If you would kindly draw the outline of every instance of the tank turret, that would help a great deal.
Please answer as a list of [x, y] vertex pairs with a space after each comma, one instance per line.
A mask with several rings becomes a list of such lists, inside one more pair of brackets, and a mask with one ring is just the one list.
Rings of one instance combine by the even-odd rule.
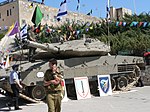
[[[52, 56], [54, 55], [58, 57], [66, 57], [66, 58], [70, 57], [74, 57], [89, 56], [100, 56], [107, 55], [110, 51], [110, 46], [107, 45], [100, 41], [96, 39], [80, 39], [82, 40], [77, 40], [67, 41], [62, 43], [58, 43], [44, 44], [39, 43], [31, 41], [28, 41], [27, 39], [26, 45], [32, 47], [41, 49], [45, 51], [45, 53], [40, 51], [39, 53], [37, 49], [38, 55], [40, 55], [44, 54], [43, 56], [43, 58], [47, 55], [48, 56]], [[46, 55], [45, 54], [46, 53]]]

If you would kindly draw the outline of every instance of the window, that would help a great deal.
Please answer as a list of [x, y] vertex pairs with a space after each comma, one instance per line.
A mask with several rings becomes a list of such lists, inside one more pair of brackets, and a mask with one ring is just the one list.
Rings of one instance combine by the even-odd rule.
[[9, 16], [9, 10], [7, 10], [7, 16]]
[[12, 12], [10, 8], [10, 15], [12, 15]]

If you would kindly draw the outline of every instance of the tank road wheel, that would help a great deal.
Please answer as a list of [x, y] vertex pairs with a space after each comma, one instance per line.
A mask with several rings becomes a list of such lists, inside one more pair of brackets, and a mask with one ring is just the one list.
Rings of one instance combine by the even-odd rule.
[[46, 96], [46, 92], [44, 86], [36, 85], [38, 86], [33, 87], [31, 91], [31, 97], [34, 99], [40, 101], [38, 100], [43, 100]]
[[116, 88], [116, 82], [114, 78], [111, 78], [111, 85], [113, 92]]
[[117, 79], [117, 85], [118, 89], [123, 90], [124, 90], [124, 86], [125, 88], [128, 84], [128, 81], [126, 77], [122, 76], [118, 78]]

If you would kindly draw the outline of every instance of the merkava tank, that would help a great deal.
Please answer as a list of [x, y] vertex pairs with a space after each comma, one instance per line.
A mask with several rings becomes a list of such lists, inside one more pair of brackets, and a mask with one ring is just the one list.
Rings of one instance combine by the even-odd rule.
[[[20, 64], [20, 68], [22, 83], [24, 86], [24, 88], [22, 92], [22, 95], [28, 96], [30, 98], [37, 100], [41, 100], [45, 98], [45, 90], [43, 86], [43, 81], [44, 73], [48, 68], [48, 60], [51, 58], [56, 58], [58, 61], [58, 66], [60, 70], [64, 76], [66, 87], [68, 97], [69, 96], [75, 96], [74, 76], [75, 77], [82, 77], [86, 76], [88, 77], [90, 86], [91, 94], [96, 94], [98, 91], [97, 75], [102, 75], [109, 74], [111, 78], [112, 88], [112, 90], [127, 90], [131, 88], [136, 82], [137, 84], [138, 79], [140, 76], [140, 68], [142, 68], [144, 64], [143, 58], [141, 57], [129, 56], [125, 56], [117, 55], [113, 56], [109, 55], [110, 50], [110, 46], [105, 44], [102, 42], [96, 39], [89, 38], [85, 38], [78, 40], [74, 40], [63, 42], [47, 44], [43, 44], [31, 41], [26, 40], [25, 44], [30, 47], [37, 48], [35, 53], [32, 58], [36, 61], [32, 62], [27, 62], [26, 57], [27, 53], [23, 51], [24, 54], [22, 56], [18, 64]], [[4, 81], [3, 80], [2, 88], [6, 91], [10, 91], [9, 84]], [[15, 52], [14, 51], [13, 55], [17, 55], [19, 53]], [[6, 70], [7, 77], [9, 72], [7, 71]], [[4, 77], [3, 73], [1, 77]]]

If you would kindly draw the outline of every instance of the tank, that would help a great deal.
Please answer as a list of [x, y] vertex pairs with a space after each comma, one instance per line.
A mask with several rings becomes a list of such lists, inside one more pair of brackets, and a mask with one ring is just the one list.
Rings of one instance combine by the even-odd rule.
[[[110, 50], [110, 46], [105, 44], [97, 39], [87, 38], [88, 39], [82, 38], [84, 39], [55, 43], [47, 43], [43, 44], [31, 41], [26, 40], [25, 45], [29, 47], [36, 48], [36, 51], [32, 58], [35, 60], [31, 62], [28, 61], [28, 52], [21, 50], [23, 54], [21, 58], [18, 51], [14, 52], [10, 55], [18, 57], [14, 60], [14, 63], [17, 58], [18, 62], [16, 63], [20, 64], [20, 68], [22, 83], [24, 86], [22, 93], [26, 99], [32, 98], [31, 101], [43, 100], [45, 97], [45, 90], [43, 86], [43, 81], [44, 73], [48, 68], [48, 60], [51, 58], [56, 58], [58, 61], [58, 66], [60, 70], [64, 76], [66, 87], [68, 97], [72, 97], [76, 96], [74, 81], [74, 77], [82, 77], [87, 76], [89, 80], [90, 90], [93, 95], [97, 94], [98, 90], [97, 75], [107, 75], [109, 74], [111, 78], [112, 88], [113, 91], [118, 90], [125, 91], [123, 90], [128, 90], [136, 84], [141, 74], [140, 73], [144, 66], [144, 61], [142, 57], [130, 56], [125, 56], [117, 55], [113, 56], [109, 54]], [[9, 76], [10, 69], [4, 72], [6, 73], [1, 74], [1, 79], [6, 77], [6, 81], [1, 81], [3, 90], [10, 91], [9, 86], [7, 79]]]

